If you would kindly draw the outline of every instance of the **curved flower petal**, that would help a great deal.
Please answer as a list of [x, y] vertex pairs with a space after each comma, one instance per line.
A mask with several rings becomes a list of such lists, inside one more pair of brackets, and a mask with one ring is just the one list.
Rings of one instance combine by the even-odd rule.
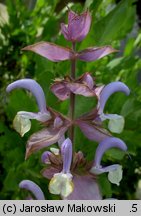
[[44, 194], [43, 193], [39, 186], [32, 181], [28, 180], [24, 180], [20, 182], [19, 187], [24, 189], [28, 190], [33, 193], [33, 194], [37, 200], [45, 200]]
[[23, 50], [27, 50], [32, 51], [50, 60], [54, 62], [57, 62], [71, 59], [73, 55], [72, 51], [71, 50], [71, 49], [59, 46], [55, 44], [47, 42], [41, 42], [31, 45], [28, 46], [22, 49]]
[[46, 101], [45, 96], [43, 90], [39, 84], [35, 81], [31, 79], [20, 79], [22, 80], [18, 80], [12, 83], [7, 86], [6, 91], [9, 92], [17, 88], [21, 88], [31, 91], [34, 96], [37, 102], [39, 110], [39, 112], [37, 113], [22, 111], [18, 112], [15, 118], [14, 117], [13, 125], [16, 131], [22, 136], [31, 129], [31, 124], [30, 119], [35, 119], [39, 121], [44, 122], [48, 121], [51, 117], [51, 115], [49, 111], [47, 110], [46, 105]]
[[98, 97], [98, 103], [97, 107], [99, 116], [102, 121], [109, 119], [110, 120], [108, 124], [108, 126], [109, 130], [115, 133], [121, 133], [124, 127], [124, 124], [125, 122], [123, 117], [119, 115], [115, 114], [105, 114], [103, 113], [105, 105], [109, 97], [114, 93], [120, 91], [128, 95], [130, 94], [130, 91], [128, 87], [123, 83], [118, 81], [119, 82], [113, 82], [109, 84], [104, 87], [103, 88], [100, 93]]
[[98, 185], [96, 181], [93, 177], [89, 176], [78, 176], [78, 175], [73, 177], [74, 189], [72, 193], [65, 199], [70, 200], [100, 200], [102, 199], [100, 191]]
[[118, 148], [124, 151], [127, 151], [127, 147], [126, 145], [121, 139], [113, 137], [108, 138], [104, 139], [101, 143], [100, 142], [96, 150], [94, 164], [95, 167], [99, 167], [100, 165], [103, 154], [109, 149], [112, 148]]
[[108, 55], [114, 52], [116, 52], [118, 51], [114, 49], [110, 46], [107, 46], [103, 47], [91, 47], [86, 49], [79, 52], [78, 51], [77, 58], [83, 61], [89, 62], [94, 61], [98, 59], [100, 59], [107, 55]]
[[100, 94], [98, 105], [99, 114], [103, 113], [104, 108], [106, 103], [108, 99], [113, 93], [118, 92], [122, 92], [126, 94], [127, 95], [131, 94], [130, 93], [130, 90], [129, 89], [124, 83], [117, 81], [118, 82], [113, 82], [105, 86], [102, 90]]
[[72, 160], [72, 143], [70, 139], [68, 138], [62, 143], [61, 148], [61, 154], [63, 158], [63, 168], [62, 172], [65, 173], [70, 173], [70, 168]]
[[20, 79], [22, 80], [18, 80], [8, 85], [6, 89], [7, 92], [11, 92], [14, 89], [19, 88], [23, 88], [30, 91], [34, 96], [37, 102], [40, 112], [47, 112], [46, 105], [46, 101], [44, 93], [42, 88], [41, 87], [35, 80], [31, 79]]
[[111, 148], [115, 147], [120, 149], [124, 151], [128, 150], [126, 145], [121, 139], [112, 137], [104, 140], [99, 144], [96, 150], [95, 158], [93, 167], [91, 168], [90, 173], [97, 174], [97, 175], [101, 174], [105, 172], [108, 172], [108, 178], [110, 182], [118, 185], [122, 178], [122, 166], [121, 166], [118, 164], [111, 165], [106, 167], [102, 167], [100, 163], [103, 155], [105, 151]]

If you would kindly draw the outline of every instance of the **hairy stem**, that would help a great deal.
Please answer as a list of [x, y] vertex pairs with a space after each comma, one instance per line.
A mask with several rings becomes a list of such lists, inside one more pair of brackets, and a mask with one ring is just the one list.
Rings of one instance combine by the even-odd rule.
[[[69, 110], [70, 114], [70, 118], [72, 121], [73, 123], [75, 113], [75, 94], [71, 93], [70, 96], [70, 106]], [[76, 63], [76, 60], [74, 59], [72, 60], [71, 61], [71, 68], [70, 75], [72, 79], [75, 79]], [[74, 126], [72, 123], [72, 125], [69, 130], [69, 136], [71, 140], [73, 145], [73, 150], [74, 148]], [[72, 45], [72, 49], [75, 53], [75, 43], [73, 43]]]

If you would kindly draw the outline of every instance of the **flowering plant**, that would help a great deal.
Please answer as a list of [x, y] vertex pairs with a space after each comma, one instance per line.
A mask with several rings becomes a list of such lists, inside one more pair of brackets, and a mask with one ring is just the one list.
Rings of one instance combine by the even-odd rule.
[[[112, 136], [111, 132], [117, 133], [121, 133], [124, 127], [124, 119], [122, 116], [115, 114], [108, 114], [104, 113], [104, 108], [109, 97], [114, 93], [119, 91], [129, 95], [130, 91], [128, 87], [123, 83], [119, 81], [112, 82], [107, 85], [98, 86], [95, 81], [95, 77], [92, 76], [90, 72], [86, 72], [79, 77], [76, 77], [76, 64], [77, 60], [88, 62], [94, 61], [117, 51], [110, 46], [96, 47], [90, 47], [78, 52], [76, 49], [76, 43], [82, 41], [87, 35], [90, 29], [91, 21], [91, 16], [88, 10], [79, 15], [70, 10], [68, 11], [68, 25], [61, 24], [61, 31], [64, 36], [64, 38], [72, 43], [72, 48], [67, 48], [48, 42], [41, 42], [23, 48], [23, 50], [28, 50], [36, 53], [54, 62], [69, 60], [71, 65], [70, 75], [63, 78], [57, 79], [55, 80], [50, 89], [59, 100], [63, 101], [69, 99], [70, 101], [68, 116], [64, 116], [63, 114], [56, 111], [46, 104], [45, 96], [41, 87], [35, 80], [29, 79], [24, 79], [18, 80], [8, 85], [7, 92], [10, 92], [14, 89], [19, 88], [23, 88], [30, 91], [35, 98], [39, 109], [38, 113], [23, 111], [18, 112], [14, 119], [13, 124], [16, 131], [22, 136], [31, 129], [31, 119], [35, 119], [41, 123], [44, 128], [40, 131], [33, 134], [28, 140], [26, 148], [26, 159], [35, 152], [56, 143], [58, 144], [58, 148], [50, 148], [50, 151], [46, 151], [42, 154], [41, 159], [46, 166], [42, 171], [42, 174], [45, 178], [50, 179], [49, 188], [50, 193], [59, 195], [63, 199], [103, 199], [97, 181], [97, 176], [103, 173], [108, 173], [108, 178], [110, 182], [118, 185], [122, 178], [122, 167], [118, 164], [110, 165], [105, 167], [101, 165], [102, 156], [109, 148], [118, 148], [124, 151], [127, 151], [127, 145], [120, 139]], [[94, 160], [92, 162], [88, 162], [84, 156], [82, 151], [75, 152], [75, 126], [79, 127], [82, 132], [89, 140], [96, 141], [98, 144], [95, 154]], [[97, 105], [90, 112], [82, 114], [77, 118], [75, 117], [76, 99], [77, 94], [86, 97], [95, 97], [97, 100]], [[18, 185], [21, 187], [30, 190], [36, 199], [45, 199], [44, 195], [38, 185], [29, 180], [24, 180]], [[108, 129], [104, 129], [103, 122], [103, 121], [108, 120]]]

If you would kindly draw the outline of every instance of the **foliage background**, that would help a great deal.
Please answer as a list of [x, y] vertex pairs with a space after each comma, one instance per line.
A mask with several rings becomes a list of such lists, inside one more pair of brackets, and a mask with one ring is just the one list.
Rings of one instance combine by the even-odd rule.
[[[73, 2], [57, 0], [32, 0], [28, 1], [24, 0], [6, 0], [0, 6], [0, 183], [1, 187], [0, 194], [0, 199], [24, 199], [26, 195], [23, 191], [19, 190], [18, 185], [21, 180], [28, 179], [35, 181], [44, 191], [47, 199], [59, 199], [48, 193], [48, 181], [41, 176], [40, 171], [43, 167], [40, 160], [41, 151], [33, 155], [25, 162], [24, 158], [26, 141], [31, 134], [39, 129], [40, 125], [36, 122], [32, 121], [32, 129], [22, 138], [13, 130], [12, 123], [14, 117], [19, 110], [35, 111], [38, 110], [34, 99], [27, 91], [16, 90], [9, 95], [6, 94], [5, 89], [8, 84], [17, 79], [28, 77], [33, 78], [39, 82], [45, 92], [48, 105], [66, 114], [68, 111], [68, 101], [60, 103], [54, 95], [50, 91], [49, 87], [54, 78], [63, 76], [69, 74], [70, 62], [53, 63], [35, 54], [21, 51], [22, 47], [41, 41], [48, 41], [65, 46], [71, 46], [64, 39], [60, 32], [60, 22], [67, 21], [67, 9], [65, 4], [68, 4], [75, 12], [82, 12], [85, 8], [89, 7], [93, 18], [90, 32], [84, 41], [77, 45], [77, 50], [91, 46], [111, 45], [120, 51], [116, 54], [111, 55], [95, 62], [89, 63], [77, 62], [77, 77], [87, 71], [91, 72], [96, 78], [96, 82], [100, 84], [106, 84], [110, 82], [119, 80], [128, 85], [131, 90], [131, 94], [128, 98], [121, 93], [114, 94], [109, 100], [106, 107], [106, 112], [122, 114], [125, 118], [126, 122], [124, 131], [118, 137], [124, 140], [128, 147], [128, 152], [131, 158], [117, 150], [109, 150], [105, 155], [103, 159], [103, 164], [118, 163], [123, 164], [124, 172], [123, 179], [119, 187], [110, 184], [107, 180], [106, 175], [102, 175], [99, 179], [99, 181], [104, 198], [113, 197], [120, 199], [139, 199], [139, 191], [138, 184], [141, 179], [141, 58], [141, 34], [139, 17], [137, 14], [137, 6], [139, 6], [139, 1], [131, 0], [123, 0], [119, 1], [111, 0], [98, 0], [74, 1]], [[88, 160], [92, 160], [97, 144], [86, 139], [78, 128], [76, 130], [76, 148], [83, 151]], [[90, 98], [86, 98], [77, 96], [76, 115], [86, 112], [95, 106], [95, 101]]]

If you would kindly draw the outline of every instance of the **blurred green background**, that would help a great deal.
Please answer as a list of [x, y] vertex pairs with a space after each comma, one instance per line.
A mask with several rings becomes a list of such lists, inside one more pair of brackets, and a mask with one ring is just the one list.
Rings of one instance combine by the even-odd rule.
[[[83, 42], [77, 44], [77, 49], [80, 50], [89, 46], [94, 46], [111, 45], [120, 52], [113, 54], [100, 60], [91, 63], [77, 62], [77, 76], [81, 75], [85, 72], [91, 72], [96, 78], [96, 83], [101, 84], [107, 84], [112, 81], [120, 80], [130, 87], [132, 93], [127, 97], [121, 93], [117, 93], [112, 96], [107, 103], [105, 111], [124, 115], [126, 122], [124, 130], [120, 135], [114, 134], [113, 135], [122, 139], [127, 145], [131, 159], [118, 150], [110, 150], [103, 156], [103, 164], [119, 163], [123, 165], [123, 179], [119, 187], [110, 184], [105, 174], [100, 177], [99, 182], [104, 198], [113, 197], [119, 199], [141, 199], [141, 194], [139, 184], [141, 180], [141, 57], [141, 9], [140, 0], [123, 0], [119, 1], [113, 0], [88, 0], [84, 1], [42, 0], [5, 0], [0, 2], [0, 184], [1, 188], [0, 193], [0, 199], [24, 199], [25, 193], [18, 188], [19, 182], [24, 179], [29, 179], [35, 181], [43, 190], [47, 199], [55, 199], [59, 198], [48, 193], [48, 181], [40, 175], [40, 170], [44, 167], [41, 163], [40, 158], [42, 151], [37, 152], [26, 161], [24, 159], [26, 142], [30, 135], [39, 129], [40, 125], [36, 121], [32, 121], [32, 129], [23, 138], [13, 129], [12, 124], [13, 119], [17, 112], [22, 110], [29, 111], [37, 111], [37, 106], [33, 97], [25, 91], [21, 90], [16, 90], [8, 95], [5, 91], [6, 86], [13, 81], [22, 78], [33, 78], [41, 84], [45, 93], [48, 105], [67, 115], [69, 101], [61, 102], [52, 94], [49, 88], [54, 78], [63, 76], [69, 74], [70, 66], [69, 61], [57, 63], [54, 63], [33, 53], [29, 52], [21, 51], [21, 48], [39, 41], [49, 41], [64, 46], [71, 46], [60, 33], [60, 22], [67, 22], [67, 10], [66, 5], [76, 12], [80, 12], [89, 7], [92, 15], [92, 23], [90, 33]], [[93, 160], [97, 144], [86, 139], [78, 128], [76, 134], [75, 140], [76, 146], [76, 150], [82, 150], [88, 160]], [[95, 105], [95, 99], [78, 96], [76, 103], [76, 115], [91, 110]]]

